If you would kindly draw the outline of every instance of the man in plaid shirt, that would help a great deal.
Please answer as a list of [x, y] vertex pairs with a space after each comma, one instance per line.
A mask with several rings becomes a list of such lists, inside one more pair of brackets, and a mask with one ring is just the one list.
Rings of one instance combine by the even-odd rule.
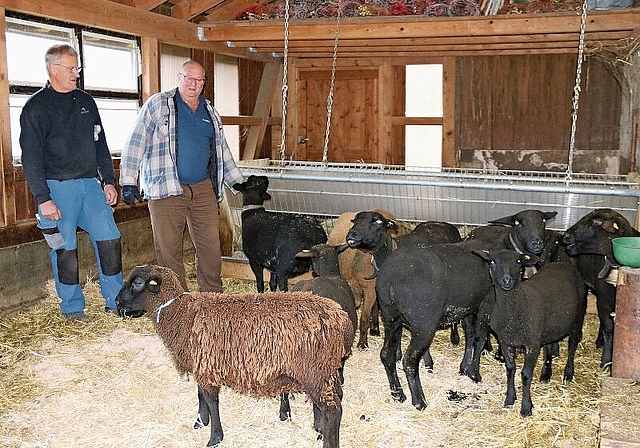
[[152, 95], [143, 105], [123, 149], [120, 167], [120, 182], [124, 202], [131, 206], [142, 200], [141, 190], [148, 201], [156, 255], [158, 264], [171, 268], [178, 276], [183, 287], [187, 291], [183, 258], [183, 230], [187, 227], [196, 252], [196, 274], [200, 291], [222, 292], [218, 204], [223, 198], [223, 183], [229, 188], [244, 181], [242, 173], [236, 165], [224, 135], [220, 116], [208, 100], [201, 95], [205, 81], [205, 70], [197, 61], [189, 60], [183, 64], [178, 74], [178, 88]]

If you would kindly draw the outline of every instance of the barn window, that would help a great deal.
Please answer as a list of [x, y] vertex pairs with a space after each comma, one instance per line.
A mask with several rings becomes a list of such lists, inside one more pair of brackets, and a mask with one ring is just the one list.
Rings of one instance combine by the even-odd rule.
[[[406, 96], [405, 117], [443, 118], [443, 64], [424, 64], [422, 65], [406, 65]], [[437, 124], [429, 125], [406, 125], [405, 161], [406, 167], [429, 167], [440, 168], [442, 156], [442, 125]]]
[[110, 149], [116, 155], [120, 153], [122, 146], [140, 106], [141, 90], [139, 79], [140, 69], [139, 42], [135, 37], [75, 25], [7, 13], [7, 23], [6, 38], [8, 73], [10, 88], [10, 113], [13, 163], [20, 163], [21, 151], [19, 143], [20, 128], [19, 117], [26, 100], [46, 83], [47, 79], [44, 57], [46, 51], [51, 45], [67, 43], [78, 50], [80, 64], [83, 68], [78, 86], [91, 94], [94, 98], [100, 111]]

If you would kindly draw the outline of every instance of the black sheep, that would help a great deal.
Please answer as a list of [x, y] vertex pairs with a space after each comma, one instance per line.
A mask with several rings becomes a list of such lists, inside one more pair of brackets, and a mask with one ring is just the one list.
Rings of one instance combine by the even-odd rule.
[[[407, 326], [411, 332], [411, 339], [403, 359], [403, 365], [412, 397], [412, 403], [419, 411], [427, 407], [419, 377], [419, 360], [421, 356], [429, 357], [429, 347], [438, 328], [442, 325], [462, 320], [465, 331], [465, 354], [460, 366], [460, 373], [468, 376], [475, 381], [480, 381], [479, 366], [473, 362], [476, 354], [483, 348], [486, 337], [476, 337], [475, 315], [481, 304], [494, 295], [491, 281], [481, 260], [470, 252], [474, 247], [465, 242], [435, 245], [427, 248], [402, 248], [392, 251], [392, 244], [387, 232], [396, 225], [376, 212], [361, 212], [353, 219], [353, 226], [347, 236], [347, 244], [373, 254], [380, 270], [376, 280], [376, 289], [379, 306], [385, 328], [384, 343], [381, 353], [381, 358], [386, 370], [393, 398], [401, 402], [406, 399], [398, 378], [395, 364], [403, 326]], [[505, 244], [513, 242], [520, 247], [536, 248], [538, 236], [543, 233], [547, 214], [537, 211], [524, 211], [521, 217], [509, 217], [517, 231]]]
[[256, 279], [258, 292], [264, 292], [263, 268], [271, 272], [269, 284], [270, 290], [274, 291], [278, 288], [283, 291], [288, 291], [288, 279], [308, 272], [312, 262], [308, 259], [296, 258], [296, 254], [317, 244], [325, 243], [327, 239], [326, 233], [317, 221], [312, 218], [300, 215], [284, 214], [266, 211], [263, 205], [264, 201], [270, 200], [271, 196], [267, 191], [269, 180], [266, 176], [259, 176], [251, 175], [246, 181], [240, 184], [235, 184], [232, 188], [243, 193], [242, 226], [242, 240], [243, 250]]
[[553, 262], [542, 266], [536, 274], [526, 281], [520, 281], [526, 264], [533, 264], [532, 256], [506, 250], [473, 252], [489, 264], [489, 271], [495, 287], [495, 302], [490, 322], [492, 328], [497, 334], [504, 357], [507, 376], [507, 392], [504, 406], [510, 406], [514, 404], [516, 397], [514, 381], [516, 349], [525, 349], [525, 360], [521, 371], [522, 389], [521, 416], [529, 416], [532, 412], [532, 404], [530, 394], [530, 385], [541, 346], [545, 345], [545, 360], [541, 373], [541, 381], [548, 382], [551, 376], [551, 366], [552, 344], [568, 336], [568, 354], [563, 377], [565, 382], [572, 381], [574, 374], [574, 358], [577, 347], [582, 337], [582, 328], [587, 305], [587, 287], [573, 263], [567, 262]]
[[600, 367], [604, 369], [609, 369], [612, 361], [614, 329], [614, 321], [613, 314], [615, 310], [616, 287], [605, 280], [616, 261], [613, 254], [611, 240], [618, 237], [640, 236], [639, 232], [619, 213], [609, 208], [601, 208], [592, 211], [580, 219], [564, 233], [563, 242], [566, 246], [566, 252], [571, 256], [577, 257], [577, 263], [579, 271], [590, 289], [596, 297], [597, 309], [600, 323], [599, 336], [603, 341], [597, 345], [602, 345], [602, 351]]

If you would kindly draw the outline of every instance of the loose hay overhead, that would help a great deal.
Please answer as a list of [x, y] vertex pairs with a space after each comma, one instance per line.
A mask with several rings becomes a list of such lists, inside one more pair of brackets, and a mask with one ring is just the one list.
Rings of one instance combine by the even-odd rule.
[[[197, 412], [196, 383], [180, 377], [148, 319], [123, 320], [102, 311], [103, 303], [96, 283], [89, 283], [86, 289], [90, 325], [70, 324], [60, 317], [57, 298], [50, 298], [28, 311], [0, 321], [3, 336], [0, 365], [0, 447], [157, 447], [176, 448], [205, 446], [209, 430], [192, 430], [192, 423]], [[535, 406], [532, 417], [525, 419], [518, 416], [519, 399], [514, 409], [503, 409], [504, 391], [504, 367], [489, 354], [483, 357], [483, 381], [477, 384], [457, 374], [462, 348], [450, 346], [447, 331], [439, 332], [431, 348], [435, 361], [434, 373], [421, 372], [428, 408], [421, 413], [408, 404], [391, 401], [385, 374], [379, 359], [382, 337], [371, 337], [369, 350], [355, 350], [345, 367], [345, 377], [341, 442], [344, 447], [437, 447], [460, 446], [505, 447], [598, 447], [600, 381], [604, 376], [598, 368], [599, 353], [594, 346], [598, 318], [588, 315], [583, 341], [577, 352], [575, 382], [562, 385], [560, 370], [555, 372], [549, 384], [541, 384], [535, 379], [531, 387]], [[278, 421], [278, 399], [252, 399], [223, 389], [221, 396], [225, 439], [219, 447], [304, 448], [321, 446], [312, 427], [311, 407], [302, 394], [292, 399], [292, 421]], [[225, 281], [225, 291], [231, 293], [253, 291], [253, 282]], [[566, 346], [563, 342], [560, 353], [566, 354]]]

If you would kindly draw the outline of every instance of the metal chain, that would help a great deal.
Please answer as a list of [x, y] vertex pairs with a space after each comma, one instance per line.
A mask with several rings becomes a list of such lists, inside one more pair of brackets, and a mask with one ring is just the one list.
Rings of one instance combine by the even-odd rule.
[[337, 15], [335, 36], [334, 41], [332, 65], [330, 86], [327, 101], [327, 121], [325, 133], [324, 149], [323, 152], [322, 163], [326, 164], [328, 159], [329, 139], [333, 102], [334, 96], [333, 96], [335, 85], [336, 68], [337, 64], [337, 56], [339, 37], [339, 31], [341, 15], [341, 5], [339, 0], [337, 3]]
[[566, 180], [570, 181], [572, 177], [574, 153], [575, 149], [575, 138], [577, 123], [579, 99], [581, 88], [581, 76], [583, 59], [585, 42], [585, 37], [587, 10], [587, 0], [584, 0], [582, 7], [582, 11], [580, 31], [578, 53], [576, 73], [576, 78], [574, 88], [573, 103], [572, 122], [569, 149], [569, 155], [566, 176]]
[[286, 126], [287, 104], [288, 82], [288, 51], [289, 29], [289, 14], [290, 10], [289, 5], [289, 0], [285, 0], [284, 25], [284, 39], [283, 62], [282, 94], [282, 111], [281, 134], [280, 152], [281, 164], [284, 165], [286, 160]]

